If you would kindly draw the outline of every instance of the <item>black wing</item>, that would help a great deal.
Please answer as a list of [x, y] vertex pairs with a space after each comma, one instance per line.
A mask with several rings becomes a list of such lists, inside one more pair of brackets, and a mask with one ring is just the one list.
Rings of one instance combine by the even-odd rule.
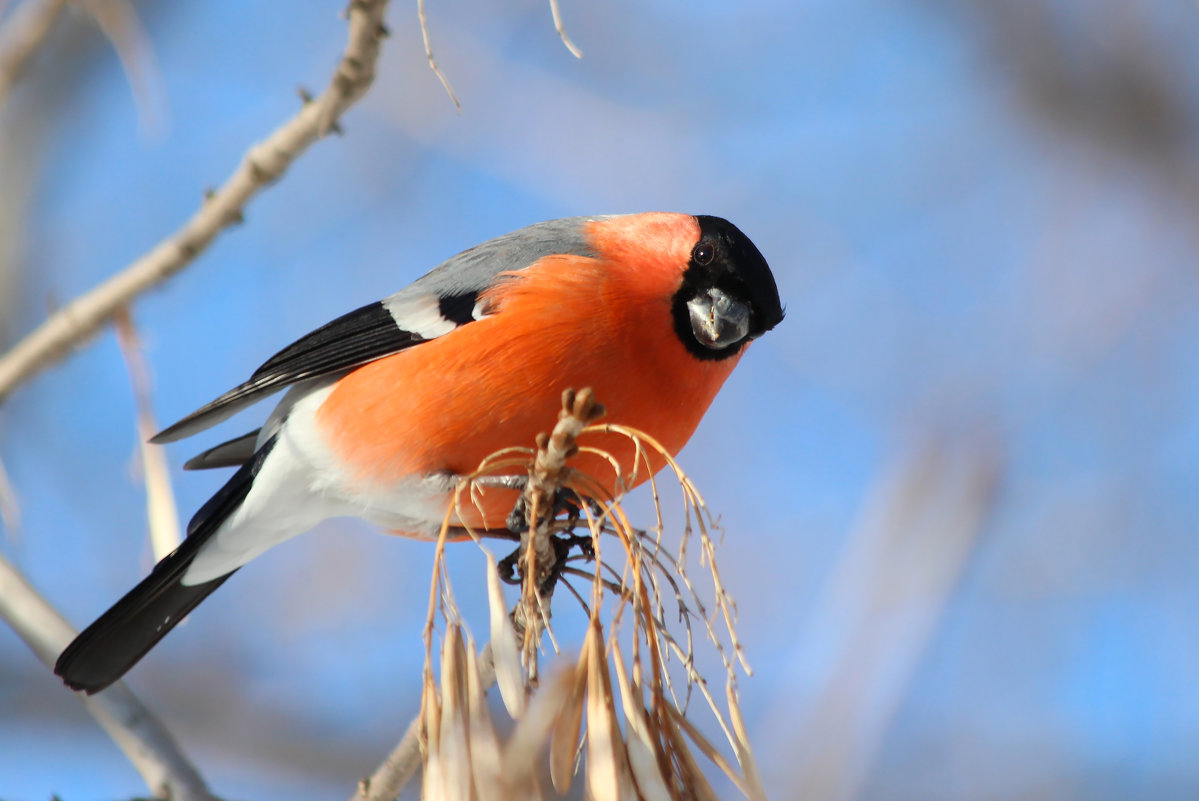
[[[585, 223], [601, 218], [579, 217], [538, 223], [496, 238], [454, 256], [400, 292], [341, 317], [295, 342], [271, 358], [247, 381], [154, 436], [151, 441], [162, 444], [184, 438], [224, 420], [266, 396], [291, 384], [352, 369], [444, 334], [475, 319], [478, 296], [501, 276], [528, 266], [551, 254], [594, 255], [585, 235]], [[244, 455], [234, 447], [226, 456]]]
[[229, 467], [239, 467], [253, 459], [256, 452], [256, 445], [261, 429], [256, 429], [247, 434], [220, 444], [201, 453], [188, 460], [183, 466], [183, 470], [200, 470]]
[[346, 314], [305, 336], [272, 357], [257, 370], [248, 381], [231, 390], [154, 436], [151, 441], [160, 444], [184, 438], [224, 420], [266, 396], [290, 384], [354, 368], [425, 341], [423, 337], [399, 327], [396, 320], [382, 302], [376, 302]]

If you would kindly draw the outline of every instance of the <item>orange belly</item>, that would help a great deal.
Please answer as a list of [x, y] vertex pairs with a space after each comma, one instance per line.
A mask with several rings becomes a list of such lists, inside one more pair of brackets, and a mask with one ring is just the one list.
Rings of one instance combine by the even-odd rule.
[[[510, 446], [532, 447], [536, 434], [553, 428], [565, 388], [592, 387], [608, 412], [604, 421], [635, 427], [653, 436], [673, 455], [684, 446], [739, 357], [703, 362], [690, 355], [674, 333], [668, 296], [658, 287], [647, 287], [591, 259], [550, 256], [484, 294], [493, 314], [432, 340], [361, 367], [340, 380], [317, 413], [318, 425], [331, 449], [362, 488], [382, 488], [409, 477], [443, 471], [461, 475], [474, 471], [485, 457]], [[626, 473], [633, 469], [634, 445], [624, 436], [597, 433], [579, 443], [611, 452]], [[500, 527], [515, 500], [511, 492], [487, 492], [481, 517], [464, 521], [472, 525]], [[570, 464], [599, 480], [611, 493], [617, 478], [605, 459], [583, 453]], [[665, 464], [660, 456], [649, 453], [654, 473]], [[650, 475], [641, 468], [638, 483]]]

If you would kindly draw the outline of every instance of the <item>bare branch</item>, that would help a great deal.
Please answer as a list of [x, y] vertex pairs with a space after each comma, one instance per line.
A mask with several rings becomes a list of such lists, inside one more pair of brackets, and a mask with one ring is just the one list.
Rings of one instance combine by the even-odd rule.
[[[117, 683], [102, 693], [92, 696], [79, 695], [81, 701], [127, 756], [154, 796], [179, 801], [210, 801], [214, 799], [197, 770], [183, 753], [169, 732], [123, 683]], [[7, 560], [0, 556], [0, 617], [7, 621], [43, 663], [50, 667], [77, 632], [24, 578]]]
[[313, 142], [336, 129], [337, 120], [368, 90], [374, 78], [387, 0], [354, 0], [349, 7], [349, 41], [328, 88], [262, 141], [252, 146], [224, 185], [208, 196], [191, 219], [142, 257], [88, 293], [68, 303], [0, 359], [0, 401], [35, 373], [65, 355], [72, 347], [100, 329], [125, 303], [189, 265], [223, 229], [241, 220], [247, 202], [269, 184], [278, 179]]
[[4, 103], [10, 90], [20, 76], [28, 60], [49, 33], [59, 13], [66, 4], [66, 0], [29, 0], [15, 11], [10, 21], [0, 31], [0, 107]]

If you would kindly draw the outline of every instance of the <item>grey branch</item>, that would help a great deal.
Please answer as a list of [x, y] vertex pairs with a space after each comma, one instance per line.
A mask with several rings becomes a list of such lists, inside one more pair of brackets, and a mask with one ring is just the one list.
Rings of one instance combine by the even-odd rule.
[[[122, 682], [92, 697], [78, 695], [91, 714], [123, 751], [139, 773], [154, 796], [179, 801], [210, 801], [214, 799], [198, 772], [163, 725]], [[45, 665], [52, 667], [59, 654], [78, 633], [20, 574], [10, 562], [0, 556], [0, 614]]]
[[374, 79], [387, 0], [354, 0], [349, 7], [349, 41], [327, 90], [303, 105], [299, 112], [248, 151], [235, 171], [217, 191], [211, 193], [188, 221], [149, 252], [94, 289], [66, 304], [0, 359], [0, 401], [31, 376], [68, 353], [72, 347], [99, 330], [127, 302], [189, 265], [225, 228], [240, 221], [247, 202], [269, 184], [278, 179], [314, 141], [337, 129], [337, 121], [367, 90]]
[[10, 90], [20, 76], [29, 59], [48, 34], [61, 9], [66, 5], [66, 0], [29, 0], [16, 9], [8, 23], [0, 31], [0, 107], [4, 103]]

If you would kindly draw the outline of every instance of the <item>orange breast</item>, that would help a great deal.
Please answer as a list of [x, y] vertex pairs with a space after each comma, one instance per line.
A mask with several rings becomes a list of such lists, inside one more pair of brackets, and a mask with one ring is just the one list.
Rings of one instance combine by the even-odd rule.
[[[509, 446], [532, 446], [536, 434], [553, 428], [564, 388], [592, 387], [609, 412], [605, 420], [638, 428], [657, 438], [673, 455], [686, 443], [738, 358], [701, 362], [687, 352], [674, 333], [669, 304], [682, 269], [671, 264], [630, 264], [628, 259], [612, 260], [550, 256], [502, 281], [483, 296], [494, 313], [438, 338], [359, 368], [340, 381], [316, 414], [328, 443], [362, 487], [384, 487], [407, 477], [439, 471], [470, 473], [491, 453]], [[610, 451], [628, 471], [633, 466], [634, 447], [625, 437], [597, 434], [580, 442]], [[468, 520], [472, 525], [501, 526], [515, 499], [512, 493], [488, 492], [484, 520]], [[571, 463], [613, 489], [615, 475], [599, 457], [583, 455]], [[652, 460], [655, 472], [664, 465], [660, 457]]]

